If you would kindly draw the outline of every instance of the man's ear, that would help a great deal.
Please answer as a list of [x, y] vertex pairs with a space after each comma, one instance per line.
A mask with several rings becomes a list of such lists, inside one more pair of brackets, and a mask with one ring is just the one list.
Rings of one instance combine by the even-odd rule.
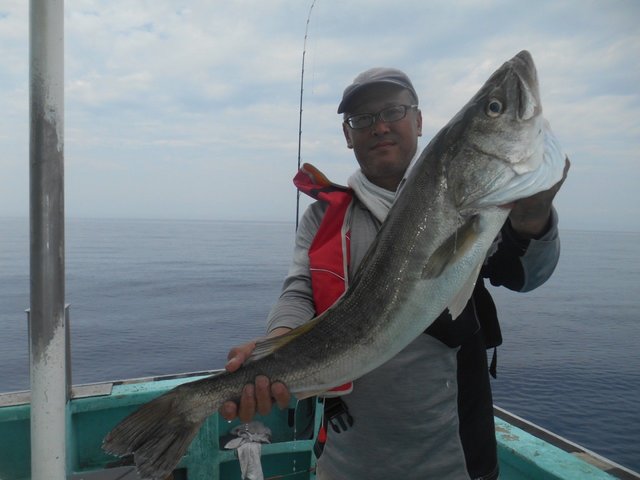
[[346, 123], [342, 124], [343, 129], [343, 133], [345, 137], [348, 149], [353, 149], [353, 145], [350, 136], [350, 132], [348, 127]]
[[417, 112], [417, 129], [418, 137], [421, 137], [422, 135], [422, 117], [421, 110], [418, 109]]

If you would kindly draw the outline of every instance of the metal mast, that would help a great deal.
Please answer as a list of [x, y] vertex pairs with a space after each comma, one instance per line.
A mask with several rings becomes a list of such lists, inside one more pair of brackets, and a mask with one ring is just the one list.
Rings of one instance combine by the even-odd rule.
[[63, 0], [30, 0], [30, 159], [30, 329], [31, 431], [31, 479], [36, 480], [66, 479], [66, 444], [68, 391], [66, 373], [65, 265], [64, 226], [64, 136], [64, 67]]

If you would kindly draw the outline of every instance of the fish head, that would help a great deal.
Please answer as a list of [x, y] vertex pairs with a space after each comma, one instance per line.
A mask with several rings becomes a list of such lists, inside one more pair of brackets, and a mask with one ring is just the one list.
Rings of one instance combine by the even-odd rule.
[[529, 52], [523, 51], [501, 66], [488, 80], [468, 105], [473, 114], [470, 118], [469, 137], [470, 146], [478, 151], [497, 158], [509, 166], [517, 173], [522, 173], [536, 169], [540, 164], [542, 157], [542, 105], [540, 99], [538, 79], [535, 65]]
[[477, 208], [508, 203], [533, 194], [552, 186], [551, 180], [559, 180], [557, 165], [545, 165], [545, 137], [551, 134], [548, 124], [542, 115], [542, 104], [540, 98], [537, 72], [530, 52], [522, 51], [505, 63], [491, 75], [482, 87], [445, 128], [450, 140], [446, 142], [454, 153], [447, 167], [448, 182], [454, 195], [455, 203], [460, 207]]

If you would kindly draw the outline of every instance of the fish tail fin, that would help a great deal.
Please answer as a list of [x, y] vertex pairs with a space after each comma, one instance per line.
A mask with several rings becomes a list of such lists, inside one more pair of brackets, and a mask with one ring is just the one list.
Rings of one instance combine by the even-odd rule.
[[179, 393], [174, 390], [167, 393], [146, 404], [120, 422], [115, 428], [108, 433], [103, 442], [102, 448], [108, 453], [118, 456], [133, 454], [138, 473], [142, 479], [165, 479], [177, 465], [200, 428], [206, 417], [196, 420], [183, 408], [178, 405], [176, 399]]

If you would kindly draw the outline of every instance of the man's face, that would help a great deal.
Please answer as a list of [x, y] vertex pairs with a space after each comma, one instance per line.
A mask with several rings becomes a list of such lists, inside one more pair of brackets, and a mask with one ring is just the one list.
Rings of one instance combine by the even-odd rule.
[[[417, 148], [417, 139], [421, 134], [422, 122], [421, 111], [414, 109], [409, 109], [405, 117], [394, 122], [385, 122], [377, 118], [373, 125], [360, 129], [354, 129], [343, 123], [343, 129], [348, 147], [353, 149], [354, 153], [364, 175], [373, 183], [388, 190], [395, 191], [414, 155]], [[359, 93], [350, 103], [346, 117], [358, 114], [374, 114], [388, 107], [395, 105], [413, 105], [415, 101], [409, 91], [398, 86], [387, 84], [373, 85]]]

